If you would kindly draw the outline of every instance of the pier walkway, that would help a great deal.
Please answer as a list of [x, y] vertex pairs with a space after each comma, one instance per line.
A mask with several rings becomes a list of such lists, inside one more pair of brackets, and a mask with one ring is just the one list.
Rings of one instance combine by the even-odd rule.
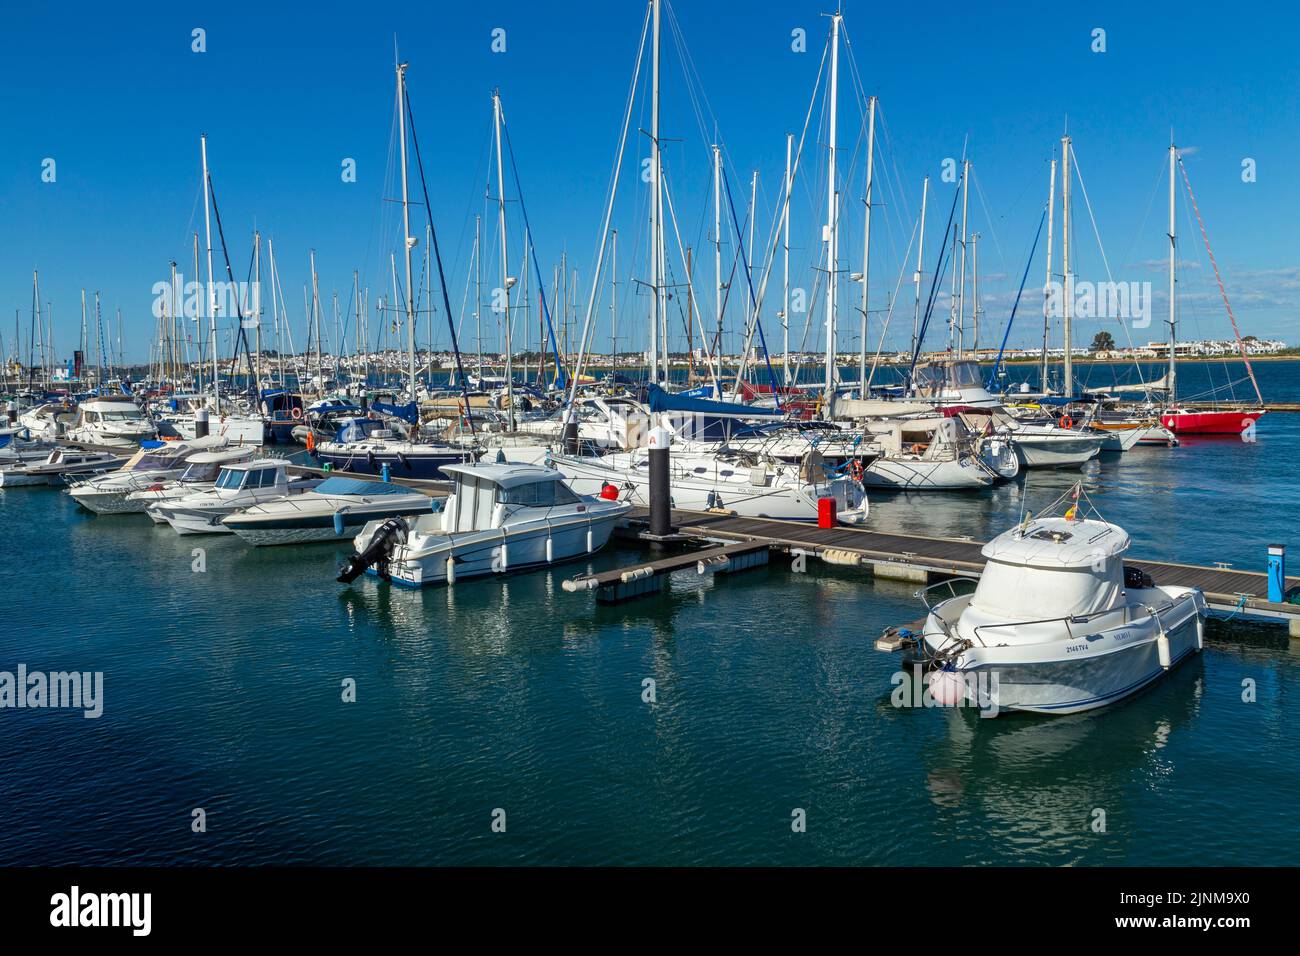
[[[677, 534], [698, 541], [720, 544], [739, 542], [761, 543], [775, 549], [821, 557], [831, 563], [857, 566], [879, 577], [923, 584], [950, 576], [979, 576], [985, 564], [981, 551], [984, 543], [967, 538], [952, 538], [877, 531], [864, 527], [842, 526], [831, 529], [818, 528], [815, 524], [775, 519], [745, 518], [727, 514], [673, 510], [672, 523]], [[1210, 567], [1127, 558], [1124, 564], [1138, 567], [1150, 574], [1158, 584], [1201, 588], [1211, 610], [1288, 623], [1292, 637], [1300, 637], [1300, 605], [1269, 602], [1266, 573], [1242, 571], [1227, 567]], [[630, 521], [635, 528], [648, 522], [648, 510], [638, 508], [631, 513]], [[1300, 585], [1300, 577], [1287, 576], [1287, 590]]]

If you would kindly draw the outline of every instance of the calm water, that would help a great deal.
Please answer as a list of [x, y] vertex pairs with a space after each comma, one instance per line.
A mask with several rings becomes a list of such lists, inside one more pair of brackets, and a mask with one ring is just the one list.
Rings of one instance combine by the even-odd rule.
[[[641, 864], [1095, 864], [1300, 863], [1293, 803], [1300, 781], [1293, 708], [1300, 704], [1300, 652], [1276, 628], [1214, 625], [1205, 652], [1138, 697], [1090, 716], [983, 720], [961, 713], [895, 710], [888, 701], [896, 660], [871, 648], [882, 627], [918, 617], [913, 588], [811, 563], [803, 576], [775, 566], [711, 582], [675, 580], [670, 595], [607, 608], [559, 586], [585, 566], [414, 592], [366, 580], [346, 589], [332, 580], [344, 546], [249, 549], [236, 539], [180, 538], [140, 516], [92, 517], [55, 490], [0, 489], [1, 571], [8, 595], [0, 638], [0, 670], [103, 670], [106, 712], [96, 721], [68, 712], [0, 709], [0, 863]], [[1292, 478], [1300, 415], [1266, 415], [1253, 445], [1229, 438], [1111, 457], [1083, 474], [1102, 513], [1128, 527], [1142, 556], [1262, 569], [1268, 541], [1299, 543], [1300, 494]], [[874, 527], [987, 537], [1014, 522], [1021, 507], [1039, 508], [1071, 484], [1071, 473], [1031, 472], [1027, 481], [975, 495], [878, 497], [871, 506]], [[1300, 363], [1260, 363], [1267, 398], [1300, 401]], [[589, 566], [614, 567], [639, 552], [607, 551]], [[194, 807], [207, 810], [208, 833], [190, 832]], [[807, 809], [807, 833], [791, 833], [792, 809]], [[357, 703], [340, 702], [343, 679], [357, 680]], [[643, 679], [657, 681], [657, 704], [641, 701]], [[206, 549], [206, 573], [191, 571], [193, 547]], [[506, 810], [507, 832], [490, 831], [493, 809]], [[1256, 681], [1258, 702], [1241, 702], [1243, 679]], [[1107, 833], [1090, 830], [1094, 808], [1106, 810]]]

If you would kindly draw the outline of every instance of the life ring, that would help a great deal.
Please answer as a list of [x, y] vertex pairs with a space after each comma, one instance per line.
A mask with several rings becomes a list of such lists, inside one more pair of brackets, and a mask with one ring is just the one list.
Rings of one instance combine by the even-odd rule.
[[861, 481], [864, 474], [864, 470], [861, 461], [857, 459], [853, 459], [849, 464], [848, 469], [848, 473], [851, 478], [856, 481]]
[[291, 417], [295, 420], [301, 420], [303, 416], [303, 410], [299, 407], [295, 407], [291, 409]]
[[1073, 422], [1069, 415], [1062, 415], [1058, 423], [1062, 429], [1071, 429], [1073, 426]]

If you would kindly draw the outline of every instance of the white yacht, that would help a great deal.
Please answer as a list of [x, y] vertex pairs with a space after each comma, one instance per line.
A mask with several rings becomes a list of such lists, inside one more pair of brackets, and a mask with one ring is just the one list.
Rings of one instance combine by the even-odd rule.
[[117, 468], [125, 459], [107, 452], [86, 452], [60, 447], [49, 452], [44, 458], [35, 460], [21, 460], [0, 466], [0, 487], [43, 485], [53, 485], [59, 483], [65, 475], [76, 475], [107, 471]]
[[[868, 503], [860, 481], [848, 476], [829, 476], [819, 455], [812, 451], [799, 467], [772, 459], [722, 454], [703, 454], [674, 450], [670, 462], [671, 503], [674, 508], [702, 511], [715, 509], [733, 512], [739, 516], [815, 521], [818, 517], [818, 499], [835, 498], [838, 519], [845, 524], [862, 523], [868, 514]], [[608, 485], [616, 489], [619, 499], [644, 507], [649, 507], [649, 449], [643, 448], [628, 452], [594, 456], [551, 455], [549, 461], [580, 494], [600, 494]]]
[[154, 438], [157, 434], [156, 426], [128, 396], [94, 397], [80, 403], [75, 421], [67, 428], [66, 437], [70, 440], [91, 445], [133, 448], [143, 441]]
[[147, 513], [155, 523], [166, 523], [162, 511], [154, 506], [206, 491], [210, 491], [224, 466], [250, 460], [257, 450], [252, 446], [235, 446], [216, 451], [201, 452], [190, 457], [184, 470], [179, 477], [155, 483], [127, 495], [121, 511], [133, 513]]
[[126, 500], [128, 496], [179, 476], [184, 472], [191, 456], [225, 445], [225, 440], [215, 435], [189, 442], [162, 442], [155, 447], [141, 448], [116, 471], [76, 481], [67, 491], [79, 505], [97, 514], [128, 513], [142, 510]]
[[291, 463], [284, 459], [267, 458], [224, 466], [211, 490], [152, 505], [148, 511], [153, 518], [161, 517], [179, 534], [232, 533], [232, 529], [222, 523], [223, 518], [241, 509], [310, 490], [320, 484], [322, 479], [318, 477], [290, 479], [286, 470]]
[[337, 540], [350, 530], [354, 534], [369, 522], [394, 517], [415, 517], [430, 514], [440, 505], [437, 499], [395, 483], [331, 475], [310, 491], [251, 506], [224, 518], [223, 524], [251, 545], [261, 546]]
[[18, 418], [18, 424], [27, 429], [29, 437], [34, 440], [47, 440], [61, 437], [71, 423], [75, 420], [77, 413], [75, 407], [65, 402], [47, 402], [22, 411]]
[[629, 502], [580, 496], [566, 486], [560, 471], [531, 465], [489, 464], [448, 465], [445, 470], [455, 483], [442, 511], [412, 519], [395, 518], [368, 523], [354, 539], [355, 553], [337, 579], [348, 584], [369, 568], [388, 580], [412, 586], [454, 582], [461, 578], [535, 568], [589, 555], [604, 547], [617, 524], [633, 508]]
[[950, 596], [931, 605], [920, 640], [931, 665], [930, 690], [941, 703], [956, 703], [963, 698], [984, 706], [976, 697], [990, 694], [996, 710], [1012, 709], [1058, 714], [1089, 710], [1120, 700], [1146, 686], [1202, 647], [1205, 598], [1199, 589], [1155, 585], [1147, 573], [1122, 563], [1131, 539], [1120, 527], [1096, 518], [1079, 517], [1077, 504], [1062, 517], [1030, 519], [992, 540], [981, 552], [988, 561], [973, 593], [958, 595], [950, 581], [930, 587], [926, 595], [947, 589]]

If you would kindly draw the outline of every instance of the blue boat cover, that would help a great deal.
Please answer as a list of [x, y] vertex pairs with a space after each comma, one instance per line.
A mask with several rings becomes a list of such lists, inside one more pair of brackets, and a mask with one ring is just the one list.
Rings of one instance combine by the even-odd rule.
[[371, 407], [375, 412], [404, 420], [412, 424], [418, 423], [419, 417], [417, 403], [411, 402], [401, 406], [375, 401], [371, 403]]
[[752, 418], [765, 417], [784, 418], [784, 412], [775, 408], [769, 408], [690, 397], [686, 395], [669, 393], [654, 383], [647, 385], [647, 398], [651, 412], [683, 412], [696, 413], [718, 417]]
[[366, 495], [370, 496], [390, 494], [408, 494], [413, 493], [411, 489], [405, 486], [392, 483], [333, 476], [324, 480], [314, 489], [317, 493], [329, 495]]

